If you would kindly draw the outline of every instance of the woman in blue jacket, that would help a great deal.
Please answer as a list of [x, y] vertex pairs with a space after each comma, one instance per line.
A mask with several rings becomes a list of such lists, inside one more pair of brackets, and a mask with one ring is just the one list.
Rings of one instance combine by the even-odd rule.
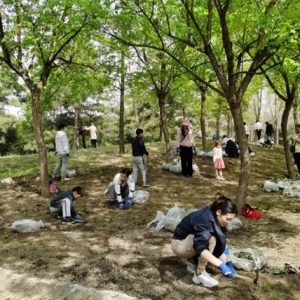
[[226, 247], [226, 227], [237, 214], [237, 207], [231, 200], [223, 195], [217, 194], [214, 202], [210, 205], [189, 214], [178, 224], [175, 230], [172, 241], [172, 249], [175, 255], [181, 258], [194, 259], [194, 266], [189, 260], [188, 270], [194, 274], [193, 278], [193, 282], [197, 284], [202, 284], [207, 287], [212, 287], [218, 285], [218, 281], [211, 277], [206, 271], [207, 261], [220, 269], [223, 275], [233, 279], [234, 271], [231, 260], [230, 262], [227, 257], [228, 251]]

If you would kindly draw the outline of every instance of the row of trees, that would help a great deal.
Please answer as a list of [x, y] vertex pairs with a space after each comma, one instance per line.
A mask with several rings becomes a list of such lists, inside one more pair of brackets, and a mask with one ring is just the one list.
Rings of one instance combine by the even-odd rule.
[[[0, 8], [0, 21], [1, 71], [11, 75], [12, 71], [22, 79], [30, 94], [31, 115], [39, 156], [43, 196], [47, 194], [48, 171], [46, 147], [43, 138], [42, 114], [66, 102], [73, 105], [79, 117], [80, 113], [80, 103], [90, 97], [96, 97], [105, 92], [108, 86], [117, 85], [119, 92], [119, 129], [120, 153], [124, 151], [124, 113], [127, 98], [131, 98], [132, 111], [137, 125], [141, 114], [146, 112], [147, 103], [154, 112], [149, 116], [159, 118], [158, 126], [168, 149], [171, 145], [170, 124], [177, 115], [182, 116], [199, 111], [204, 148], [208, 113], [215, 113], [217, 119], [223, 113], [228, 119], [228, 131], [232, 120], [241, 150], [241, 170], [237, 192], [237, 202], [240, 208], [246, 199], [250, 170], [247, 141], [243, 125], [244, 115], [248, 108], [251, 96], [262, 90], [265, 81], [284, 104], [281, 126], [288, 172], [293, 177], [292, 163], [288, 150], [287, 128], [290, 111], [294, 106], [294, 116], [297, 121], [297, 99], [300, 76], [299, 59], [299, 13], [296, 0], [282, 1], [277, 0], [249, 1], [244, 5], [241, 1], [200, 0], [138, 1], [134, 0], [103, 2], [99, 5], [90, 0], [74, 1], [17, 1], [2, 1]], [[79, 125], [75, 118], [75, 131]]]

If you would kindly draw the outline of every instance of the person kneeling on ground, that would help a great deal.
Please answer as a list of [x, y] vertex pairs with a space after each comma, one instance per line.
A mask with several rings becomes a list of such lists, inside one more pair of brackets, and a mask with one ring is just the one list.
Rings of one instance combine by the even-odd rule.
[[135, 188], [135, 182], [131, 174], [132, 173], [130, 169], [126, 168], [123, 168], [120, 173], [116, 174], [113, 180], [109, 185], [106, 191], [106, 194], [109, 194], [110, 200], [108, 201], [113, 202], [117, 201], [118, 202], [118, 206], [120, 210], [126, 209], [133, 205], [132, 199]]
[[226, 227], [237, 214], [237, 207], [230, 199], [221, 194], [217, 194], [213, 203], [197, 211], [191, 213], [184, 218], [176, 227], [172, 240], [172, 250], [177, 257], [190, 259], [188, 262], [188, 271], [194, 274], [192, 281], [197, 284], [202, 284], [206, 287], [212, 287], [218, 285], [218, 281], [213, 278], [210, 274], [206, 272], [206, 268], [207, 262], [219, 268], [224, 276], [234, 278], [234, 271], [232, 263], [228, 258], [229, 251], [226, 244]]
[[62, 218], [62, 223], [71, 224], [78, 222], [82, 223], [83, 222], [83, 218], [79, 215], [76, 212], [74, 206], [74, 201], [83, 196], [83, 188], [79, 186], [76, 186], [71, 190], [63, 192], [55, 196], [50, 202], [50, 211], [52, 215], [56, 215], [58, 218]]

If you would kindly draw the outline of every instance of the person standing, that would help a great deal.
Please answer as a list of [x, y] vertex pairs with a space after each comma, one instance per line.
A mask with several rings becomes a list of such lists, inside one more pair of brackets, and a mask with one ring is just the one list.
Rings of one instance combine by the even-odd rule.
[[247, 122], [243, 122], [246, 135], [247, 140], [249, 139], [250, 131], [249, 133], [248, 127], [246, 123]]
[[146, 149], [145, 144], [143, 139], [144, 137], [144, 133], [143, 129], [139, 128], [136, 131], [136, 137], [133, 139], [132, 144], [132, 154], [133, 176], [135, 183], [137, 183], [138, 173], [139, 169], [142, 175], [143, 185], [144, 187], [148, 187], [150, 186], [148, 182], [147, 173], [147, 168], [144, 159], [144, 155], [146, 155], [148, 159], [150, 157], [148, 152]]
[[68, 164], [68, 160], [70, 151], [70, 148], [68, 140], [66, 133], [67, 128], [66, 124], [60, 124], [58, 128], [59, 130], [56, 135], [55, 141], [56, 149], [56, 154], [59, 158], [59, 161], [54, 170], [52, 176], [53, 178], [57, 176], [60, 171], [61, 173], [61, 181], [67, 181], [71, 179], [67, 177], [66, 176], [67, 168]]
[[225, 179], [223, 178], [222, 171], [225, 167], [225, 164], [223, 159], [222, 146], [222, 140], [218, 139], [220, 140], [215, 141], [215, 146], [213, 150], [213, 157], [214, 167], [216, 175], [216, 179], [224, 181]]
[[85, 130], [89, 130], [90, 131], [90, 135], [91, 143], [92, 148], [96, 148], [97, 144], [97, 129], [94, 124], [95, 123], [91, 122], [89, 127], [85, 127]]
[[177, 139], [176, 148], [178, 153], [179, 151], [181, 159], [182, 175], [184, 178], [188, 178], [193, 177], [192, 161], [193, 159], [193, 147], [195, 147], [195, 144], [192, 130], [190, 127], [190, 121], [187, 117], [183, 122], [181, 128], [178, 130], [177, 135]]
[[271, 124], [267, 122], [265, 122], [266, 127], [266, 131], [267, 139], [270, 139], [268, 140], [273, 141], [274, 130], [272, 124]]
[[262, 128], [263, 130], [262, 123], [258, 120], [256, 120], [255, 126], [255, 130], [257, 137], [258, 140], [262, 139], [261, 138]]
[[300, 124], [297, 124], [295, 127], [295, 135], [290, 138], [291, 140], [291, 144], [295, 146], [295, 152], [293, 154], [294, 161], [297, 167], [298, 171], [299, 174], [300, 172]]

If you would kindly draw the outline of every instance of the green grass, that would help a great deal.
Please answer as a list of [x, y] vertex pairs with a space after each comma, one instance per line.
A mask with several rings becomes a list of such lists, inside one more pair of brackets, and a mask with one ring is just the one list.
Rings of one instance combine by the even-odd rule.
[[[1, 172], [0, 176], [0, 180], [6, 178], [32, 174], [39, 173], [39, 169], [38, 154], [33, 154], [29, 155], [11, 155], [0, 157], [0, 168]], [[84, 149], [72, 150], [69, 161], [69, 167], [88, 167], [94, 164], [98, 159], [99, 161], [99, 156], [107, 153], [112, 154], [118, 155], [118, 150], [117, 146], [113, 145], [107, 145], [94, 149], [90, 148]], [[48, 152], [48, 160], [49, 173], [50, 175], [57, 162], [57, 158], [53, 152]], [[131, 145], [126, 145], [126, 150], [129, 151]]]

